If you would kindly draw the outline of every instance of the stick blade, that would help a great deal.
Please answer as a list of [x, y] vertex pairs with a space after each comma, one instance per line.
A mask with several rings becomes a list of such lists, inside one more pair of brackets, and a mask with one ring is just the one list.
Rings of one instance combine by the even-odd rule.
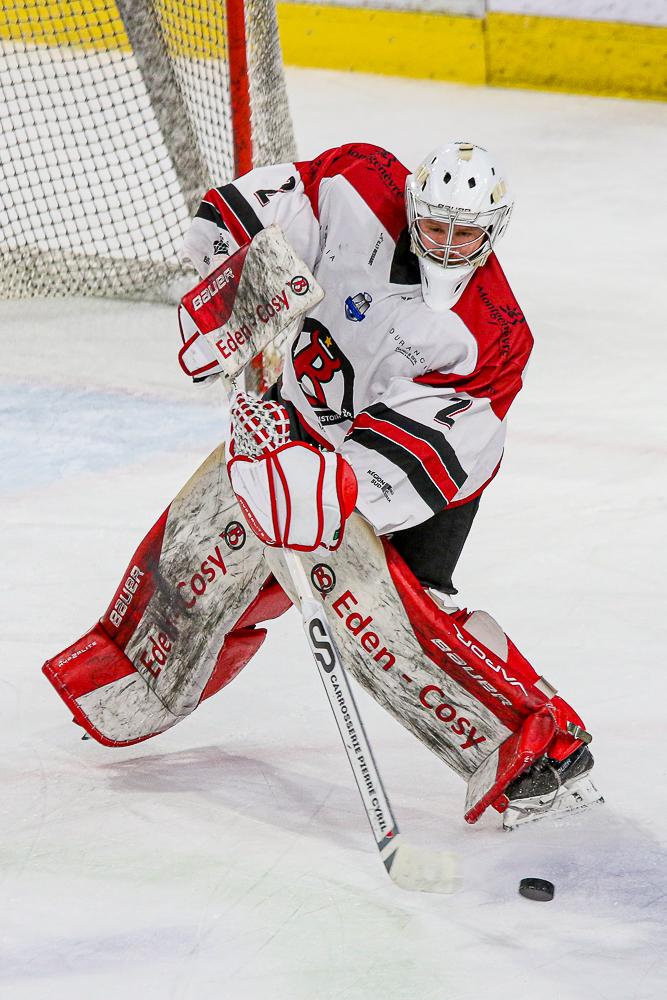
[[450, 894], [460, 890], [463, 884], [458, 859], [452, 852], [434, 852], [418, 848], [402, 842], [396, 850], [384, 863], [393, 882], [404, 890]]

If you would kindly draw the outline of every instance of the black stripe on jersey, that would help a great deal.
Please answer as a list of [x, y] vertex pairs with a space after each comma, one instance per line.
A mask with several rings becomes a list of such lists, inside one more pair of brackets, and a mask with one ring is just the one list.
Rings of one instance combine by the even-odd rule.
[[413, 488], [434, 513], [438, 513], [448, 505], [448, 498], [440, 491], [424, 468], [420, 461], [407, 449], [370, 428], [355, 428], [347, 438], [368, 449], [377, 452], [403, 471]]
[[467, 479], [467, 474], [462, 467], [454, 450], [442, 433], [403, 414], [389, 408], [384, 403], [376, 403], [366, 408], [366, 412], [375, 418], [384, 420], [413, 435], [427, 442], [431, 445], [438, 455], [454, 483], [460, 488]]
[[252, 238], [260, 232], [264, 227], [262, 223], [251, 206], [232, 183], [216, 189], [231, 208], [245, 229], [249, 237]]
[[209, 221], [215, 224], [220, 228], [226, 230], [228, 229], [218, 209], [213, 205], [206, 201], [202, 201], [196, 213], [196, 217]]
[[389, 281], [393, 284], [413, 285], [421, 283], [421, 275], [417, 256], [411, 251], [409, 230], [406, 226], [402, 231], [397, 240], [391, 265]]

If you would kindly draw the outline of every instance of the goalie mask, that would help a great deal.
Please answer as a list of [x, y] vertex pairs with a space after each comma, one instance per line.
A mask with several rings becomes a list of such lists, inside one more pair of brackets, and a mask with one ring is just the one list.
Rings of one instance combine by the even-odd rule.
[[487, 150], [467, 142], [450, 142], [433, 150], [406, 180], [406, 203], [412, 251], [418, 256], [424, 301], [430, 308], [437, 311], [451, 308], [458, 301], [475, 269], [486, 262], [495, 244], [507, 227], [512, 207], [503, 172]]

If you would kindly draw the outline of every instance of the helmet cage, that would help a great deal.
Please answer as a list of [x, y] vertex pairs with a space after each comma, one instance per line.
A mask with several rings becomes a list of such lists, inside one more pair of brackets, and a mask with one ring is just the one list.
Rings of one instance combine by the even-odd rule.
[[[432, 204], [416, 197], [412, 190], [408, 186], [407, 193], [407, 211], [412, 250], [417, 256], [426, 258], [446, 269], [459, 267], [482, 266], [488, 258], [494, 245], [503, 233], [509, 221], [511, 205], [500, 206], [484, 211], [472, 211], [439, 204]], [[424, 242], [418, 222], [421, 218], [449, 224], [448, 239], [434, 246], [427, 246]], [[466, 253], [466, 246], [477, 242], [478, 237], [473, 238], [468, 244], [454, 244], [453, 239], [456, 225], [476, 228], [482, 231], [485, 237], [480, 247], [470, 253]]]

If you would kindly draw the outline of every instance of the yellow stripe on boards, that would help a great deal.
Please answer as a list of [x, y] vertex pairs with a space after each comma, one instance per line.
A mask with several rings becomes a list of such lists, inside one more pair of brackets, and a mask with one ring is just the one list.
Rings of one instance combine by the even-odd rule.
[[[226, 59], [226, 5], [224, 0], [155, 0], [168, 48], [172, 56], [200, 59]], [[131, 0], [137, 4], [141, 0]]]
[[[295, 65], [510, 87], [520, 87], [638, 98], [667, 99], [667, 27], [494, 13], [482, 19], [447, 14], [316, 5], [307, 3], [279, 3], [277, 9], [285, 63]], [[128, 38], [114, 0], [15, 0], [0, 2], [0, 38], [22, 43], [87, 49], [131, 51]], [[156, 0], [163, 29], [171, 54], [193, 58], [225, 58], [225, 3], [220, 0]]]
[[512, 87], [520, 87], [615, 96], [660, 99], [667, 99], [667, 27], [493, 13], [488, 14], [484, 20], [451, 15], [287, 3], [279, 3], [277, 8], [284, 58], [287, 64]]
[[483, 84], [485, 80], [485, 64], [482, 22], [477, 18], [439, 14], [288, 3], [279, 3], [277, 9], [284, 62], [293, 65]]
[[6, 0], [0, 6], [0, 38], [26, 44], [61, 46], [73, 46], [86, 49], [130, 51], [130, 45], [121, 19], [115, 4], [110, 0], [85, 0], [68, 2], [43, 0], [39, 3], [28, 0]]
[[494, 86], [522, 87], [624, 97], [667, 99], [667, 28], [608, 22], [524, 16], [513, 14], [489, 13], [486, 18], [487, 83]]
[[[89, 50], [113, 50], [128, 52], [132, 50], [120, 14], [113, 0], [40, 0], [4, 0], [0, 0], [0, 38], [25, 44], [46, 45], [57, 47], [74, 47]], [[226, 11], [224, 0], [156, 0], [155, 5], [169, 50], [172, 55], [193, 58], [224, 58], [226, 49], [225, 17]], [[131, 0], [135, 3], [146, 3], [148, 0]]]

